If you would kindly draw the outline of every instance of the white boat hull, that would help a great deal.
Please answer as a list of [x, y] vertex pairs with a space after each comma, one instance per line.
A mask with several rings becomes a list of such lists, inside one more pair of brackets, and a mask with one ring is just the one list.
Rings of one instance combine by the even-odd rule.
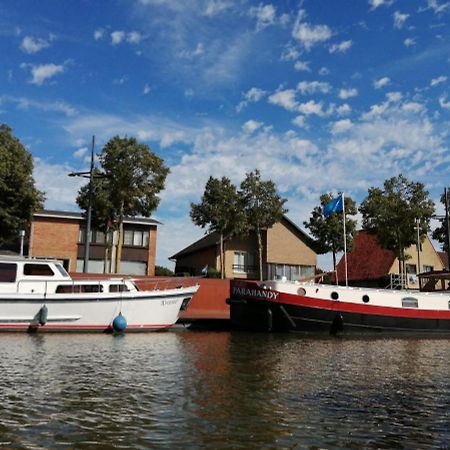
[[[3, 294], [0, 298], [0, 331], [97, 331], [104, 332], [113, 331], [113, 321], [121, 313], [126, 320], [126, 331], [141, 331], [160, 330], [170, 327], [177, 321], [183, 302], [187, 303], [199, 287], [193, 286], [157, 291], [139, 291], [130, 293], [99, 295], [95, 293], [89, 294], [65, 296], [58, 294], [49, 294], [45, 296], [38, 294]], [[41, 312], [44, 307], [46, 308], [45, 324], [39, 324]]]

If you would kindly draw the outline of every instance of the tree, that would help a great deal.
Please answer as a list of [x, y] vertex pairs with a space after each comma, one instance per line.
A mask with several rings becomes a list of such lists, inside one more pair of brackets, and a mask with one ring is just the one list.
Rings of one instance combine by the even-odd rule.
[[[332, 251], [333, 259], [333, 267], [336, 271], [336, 253], [344, 250], [343, 213], [335, 213], [331, 214], [327, 217], [324, 216], [323, 211], [324, 206], [333, 198], [332, 194], [323, 194], [320, 198], [320, 206], [316, 206], [313, 210], [309, 221], [304, 221], [304, 226], [310, 230], [311, 234], [317, 241], [319, 253], [324, 254]], [[356, 228], [356, 220], [349, 217], [357, 213], [356, 203], [349, 197], [344, 197], [345, 207], [346, 246], [351, 249]]]
[[443, 251], [448, 253], [448, 223], [447, 225], [448, 203], [446, 206], [446, 194], [449, 198], [449, 188], [447, 188], [445, 192], [441, 195], [440, 200], [442, 204], [447, 207], [446, 208], [447, 213], [445, 217], [440, 217], [441, 225], [435, 229], [432, 233], [432, 238], [439, 242]]
[[222, 179], [218, 179], [211, 176], [206, 183], [204, 193], [202, 197], [201, 202], [197, 204], [191, 203], [191, 210], [190, 215], [193, 222], [197, 225], [207, 229], [207, 233], [214, 232], [220, 234], [220, 268], [221, 278], [224, 278], [225, 272], [225, 264], [224, 239], [242, 233], [245, 227], [245, 217], [242, 202], [236, 188], [227, 177], [222, 177]]
[[89, 183], [80, 188], [76, 201], [79, 207], [86, 212], [91, 200], [91, 207], [92, 211], [91, 218], [91, 227], [105, 234], [105, 249], [104, 272], [109, 272], [108, 266], [108, 262], [111, 256], [113, 231], [117, 229], [117, 225], [115, 222], [117, 214], [112, 203], [107, 181], [100, 171], [96, 169], [93, 173], [92, 182], [92, 198], [89, 199], [90, 194], [89, 189]]
[[42, 209], [45, 198], [44, 193], [36, 189], [33, 177], [33, 162], [31, 154], [27, 151], [18, 139], [12, 135], [12, 129], [3, 123], [0, 126], [0, 243], [11, 242], [15, 242], [20, 230], [25, 230], [28, 234], [33, 214], [37, 210]]
[[247, 173], [246, 177], [240, 186], [240, 191], [244, 204], [244, 210], [246, 218], [246, 226], [247, 232], [253, 231], [256, 234], [258, 247], [259, 267], [259, 277], [261, 281], [263, 277], [262, 262], [262, 231], [270, 228], [276, 223], [280, 221], [282, 217], [288, 210], [283, 207], [287, 200], [280, 197], [277, 192], [274, 182], [261, 180], [259, 169], [253, 172]]
[[[119, 273], [123, 236], [123, 221], [125, 216], [132, 216], [141, 215], [147, 218], [156, 209], [160, 201], [158, 194], [164, 188], [165, 180], [169, 171], [160, 157], [154, 154], [147, 145], [139, 143], [133, 138], [114, 136], [103, 148], [99, 156], [101, 169], [98, 173], [99, 177], [94, 186], [93, 204], [99, 206], [99, 214], [94, 210], [93, 217], [97, 224], [103, 221], [104, 226], [108, 223], [117, 227], [119, 233], [115, 267], [114, 272]], [[80, 190], [80, 194], [87, 195], [85, 186], [85, 192]]]
[[383, 189], [372, 187], [368, 190], [368, 195], [359, 207], [363, 218], [362, 228], [376, 234], [379, 244], [384, 248], [393, 251], [399, 260], [399, 272], [404, 274], [405, 254], [405, 249], [417, 242], [417, 231], [415, 230], [416, 218], [420, 218], [420, 227], [419, 234], [422, 242], [428, 231], [431, 218], [434, 212], [434, 204], [428, 197], [429, 193], [424, 188], [422, 183], [409, 181], [401, 174], [385, 181]]

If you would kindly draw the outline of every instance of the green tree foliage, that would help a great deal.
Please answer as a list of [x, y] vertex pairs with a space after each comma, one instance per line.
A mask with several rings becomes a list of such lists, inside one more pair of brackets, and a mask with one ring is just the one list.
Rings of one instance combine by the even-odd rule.
[[7, 125], [1, 124], [0, 127], [0, 243], [11, 242], [16, 241], [20, 230], [24, 230], [29, 233], [29, 230], [33, 213], [43, 207], [43, 203], [45, 198], [43, 193], [36, 188], [33, 177], [33, 163], [31, 154], [27, 151], [18, 139], [12, 135], [12, 130]]
[[204, 192], [200, 204], [191, 203], [191, 208], [190, 215], [192, 220], [196, 225], [207, 229], [207, 233], [214, 232], [220, 234], [220, 266], [221, 277], [224, 278], [225, 257], [224, 253], [224, 239], [242, 233], [245, 227], [245, 219], [242, 202], [236, 188], [226, 176], [221, 179], [210, 177], [206, 183]]
[[174, 272], [170, 269], [162, 266], [156, 265], [155, 268], [155, 276], [167, 276], [169, 277], [174, 275]]
[[[447, 239], [448, 229], [446, 218], [445, 217], [441, 219], [441, 225], [435, 229], [432, 233], [432, 238], [439, 242], [443, 251], [446, 252], [448, 251], [448, 243]], [[445, 206], [446, 204], [445, 191], [440, 198], [441, 203]], [[450, 197], [449, 187], [447, 189], [447, 197]], [[448, 203], [448, 208], [450, 205]]]
[[256, 170], [246, 174], [246, 177], [240, 186], [240, 192], [244, 205], [244, 210], [246, 218], [246, 232], [255, 232], [257, 238], [259, 263], [259, 277], [261, 281], [263, 276], [262, 263], [262, 231], [270, 228], [276, 223], [280, 221], [282, 217], [288, 210], [283, 207], [287, 200], [278, 195], [274, 181], [262, 181], [260, 171]]
[[[333, 258], [333, 267], [336, 271], [336, 253], [344, 250], [343, 213], [344, 212], [330, 214], [327, 218], [323, 214], [323, 210], [325, 205], [332, 200], [333, 196], [330, 192], [330, 194], [323, 194], [320, 198], [320, 206], [316, 206], [313, 210], [309, 221], [304, 221], [304, 226], [309, 229], [311, 234], [317, 241], [318, 249], [321, 254], [332, 252]], [[356, 203], [349, 197], [344, 197], [345, 207], [345, 213], [346, 243], [348, 251], [352, 248], [353, 238], [356, 231], [356, 221], [348, 216], [354, 216], [357, 212]]]
[[[109, 227], [117, 227], [119, 234], [115, 271], [119, 273], [123, 235], [123, 220], [125, 216], [139, 216], [149, 217], [159, 204], [159, 192], [164, 189], [165, 181], [170, 169], [164, 165], [164, 161], [158, 156], [153, 153], [147, 145], [139, 143], [133, 138], [114, 136], [103, 148], [99, 156], [101, 170], [94, 176], [93, 203], [93, 221], [101, 230], [105, 230]], [[84, 186], [80, 191], [77, 203], [87, 209], [88, 186]]]
[[394, 252], [400, 263], [400, 273], [404, 273], [405, 249], [416, 243], [417, 239], [417, 232], [415, 228], [415, 219], [420, 217], [420, 236], [422, 241], [428, 231], [431, 218], [434, 212], [434, 204], [428, 197], [429, 193], [424, 188], [422, 183], [409, 181], [401, 174], [385, 181], [383, 189], [372, 187], [368, 190], [368, 195], [359, 207], [363, 218], [363, 229], [375, 233], [378, 241], [381, 246]]

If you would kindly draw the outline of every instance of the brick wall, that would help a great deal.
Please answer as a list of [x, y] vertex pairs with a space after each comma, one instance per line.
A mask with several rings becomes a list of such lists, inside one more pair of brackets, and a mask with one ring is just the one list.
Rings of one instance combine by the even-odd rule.
[[78, 221], [62, 219], [35, 217], [32, 225], [31, 232], [29, 255], [36, 257], [48, 257], [64, 259], [69, 259], [69, 271], [76, 271], [79, 230], [80, 226]]

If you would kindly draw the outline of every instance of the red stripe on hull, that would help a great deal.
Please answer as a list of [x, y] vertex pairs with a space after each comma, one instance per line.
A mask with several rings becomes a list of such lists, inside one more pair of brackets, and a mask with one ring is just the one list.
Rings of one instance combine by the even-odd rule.
[[407, 308], [400, 308], [351, 303], [342, 301], [324, 300], [279, 292], [279, 297], [275, 300], [263, 300], [259, 298], [252, 300], [259, 301], [266, 301], [270, 303], [278, 303], [313, 308], [335, 311], [357, 313], [371, 315], [425, 319], [439, 319], [450, 320], [450, 310], [446, 311], [442, 310], [426, 310]]

